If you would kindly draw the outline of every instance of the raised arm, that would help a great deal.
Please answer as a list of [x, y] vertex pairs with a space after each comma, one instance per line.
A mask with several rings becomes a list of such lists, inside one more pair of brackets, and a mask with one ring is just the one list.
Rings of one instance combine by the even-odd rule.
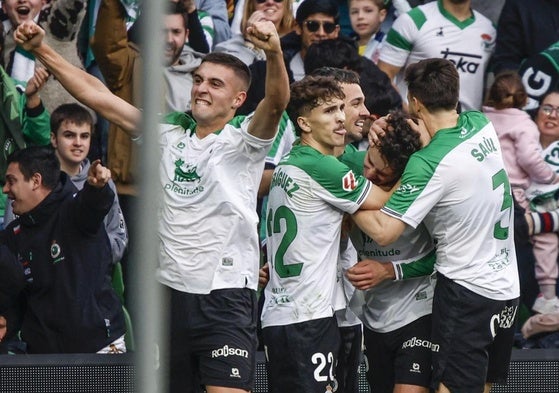
[[101, 114], [105, 118], [126, 130], [133, 137], [138, 137], [136, 129], [140, 121], [141, 115], [138, 109], [111, 93], [109, 89], [98, 79], [71, 64], [67, 61], [43, 41], [45, 31], [33, 22], [28, 21], [20, 25], [14, 33], [14, 40], [26, 50], [34, 54], [37, 59], [46, 67], [70, 94], [74, 96], [77, 100]]
[[289, 82], [287, 73], [280, 44], [279, 36], [272, 22], [268, 21], [251, 23], [249, 19], [249, 25], [247, 29], [247, 36], [257, 47], [263, 49], [266, 54], [266, 68], [265, 97], [259, 104], [255, 110], [253, 119], [250, 124], [249, 129], [249, 133], [257, 137], [264, 139], [270, 139], [275, 136], [281, 116], [286, 107], [289, 100]]

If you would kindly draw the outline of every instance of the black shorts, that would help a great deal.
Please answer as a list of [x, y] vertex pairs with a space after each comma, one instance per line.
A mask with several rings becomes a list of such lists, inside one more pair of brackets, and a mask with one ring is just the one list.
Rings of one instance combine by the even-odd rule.
[[192, 393], [201, 391], [200, 386], [204, 385], [253, 390], [255, 382], [257, 337], [256, 333], [257, 303], [255, 291], [245, 288], [215, 290], [206, 295], [190, 294], [170, 289], [171, 304], [170, 361], [170, 393]]
[[439, 273], [434, 295], [433, 308], [433, 375], [432, 386], [435, 390], [441, 382], [454, 393], [482, 392], [486, 382], [497, 383], [506, 382], [513, 343], [516, 316], [518, 305], [518, 298], [504, 301], [490, 299], [475, 293], [458, 284]]
[[341, 342], [335, 376], [338, 383], [338, 392], [351, 393], [359, 393], [359, 378], [358, 371], [363, 358], [362, 353], [362, 340], [363, 342], [362, 326], [360, 324], [352, 326], [339, 327]]
[[275, 326], [265, 327], [262, 332], [265, 348], [270, 393], [323, 393], [330, 390], [337, 391], [337, 385], [334, 375], [340, 343], [340, 338], [337, 323], [335, 317], [331, 317], [282, 326]]
[[395, 384], [405, 384], [429, 387], [431, 374], [431, 315], [426, 315], [400, 328], [390, 332], [382, 333], [372, 331], [367, 328], [364, 329], [365, 354], [368, 366], [367, 377], [371, 390], [377, 393], [392, 393]]

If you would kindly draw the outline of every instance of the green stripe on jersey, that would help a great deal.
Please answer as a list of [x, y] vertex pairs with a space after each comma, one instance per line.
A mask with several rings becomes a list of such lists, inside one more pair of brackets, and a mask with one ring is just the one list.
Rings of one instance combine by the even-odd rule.
[[467, 19], [463, 21], [461, 21], [456, 18], [446, 10], [444, 8], [442, 4], [442, 0], [438, 0], [438, 7], [441, 14], [460, 29], [462, 29], [462, 30], [471, 25], [475, 22], [475, 17], [473, 13], [472, 11], [472, 16]]
[[396, 47], [400, 48], [409, 52], [413, 49], [413, 45], [402, 36], [396, 31], [396, 30], [392, 29], [388, 32], [386, 39], [388, 43]]
[[422, 26], [423, 26], [427, 19], [425, 15], [421, 9], [417, 8], [414, 8], [408, 12], [408, 14], [411, 18], [416, 26], [418, 30], [420, 30]]
[[346, 165], [341, 162], [335, 157], [331, 155], [325, 155], [310, 146], [304, 145], [297, 145], [292, 148], [291, 152], [283, 158], [279, 165], [293, 165], [306, 173], [323, 188], [336, 197], [358, 202], [363, 192], [363, 187], [367, 187], [367, 181], [362, 175], [357, 175]]
[[[489, 122], [488, 118], [480, 112], [476, 111], [469, 111], [462, 113], [459, 117], [457, 126], [453, 128], [443, 129], [437, 132], [427, 146], [413, 154], [410, 158], [403, 175], [401, 185], [385, 206], [386, 209], [396, 214], [403, 213], [404, 208], [398, 203], [403, 195], [406, 201], [417, 199], [436, 171], [438, 166], [445, 157], [458, 146], [472, 137], [482, 130]], [[404, 202], [407, 208], [410, 202]]]
[[279, 147], [281, 143], [282, 137], [285, 132], [287, 128], [288, 122], [290, 122], [289, 117], [286, 111], [284, 111], [281, 116], [278, 128], [278, 130], [271, 148], [267, 156], [268, 157], [274, 157], [277, 153]]

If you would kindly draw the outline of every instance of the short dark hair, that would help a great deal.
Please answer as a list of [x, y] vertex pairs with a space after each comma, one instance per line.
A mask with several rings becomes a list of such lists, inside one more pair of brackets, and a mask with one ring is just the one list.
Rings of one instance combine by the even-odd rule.
[[174, 2], [176, 1], [169, 0], [166, 5], [166, 7], [164, 15], [181, 15], [184, 21], [184, 28], [188, 30], [188, 15], [186, 9], [185, 9], [182, 1]]
[[302, 131], [298, 125], [297, 118], [303, 114], [307, 113], [323, 103], [333, 98], [338, 98], [343, 100], [345, 96], [339, 83], [333, 77], [325, 76], [318, 76], [308, 75], [302, 79], [293, 83], [290, 89], [290, 99], [286, 109], [290, 119], [295, 126], [296, 135], [300, 136]]
[[15, 151], [9, 155], [7, 161], [8, 165], [12, 163], [17, 163], [26, 181], [28, 181], [35, 173], [39, 173], [42, 178], [42, 183], [44, 187], [50, 190], [54, 189], [58, 183], [60, 178], [60, 165], [53, 148], [49, 146], [34, 146]]
[[392, 110], [387, 120], [390, 130], [380, 137], [377, 146], [381, 155], [383, 156], [389, 166], [393, 171], [397, 178], [401, 176], [409, 159], [412, 154], [421, 149], [420, 134], [412, 129], [407, 122], [408, 116], [403, 110]]
[[405, 71], [405, 79], [408, 89], [410, 95], [417, 98], [425, 107], [428, 111], [445, 110], [451, 110], [457, 108], [459, 97], [459, 75], [454, 64], [448, 60], [440, 58], [429, 58], [409, 65]]
[[50, 115], [50, 129], [52, 133], [56, 134], [61, 125], [65, 121], [69, 121], [77, 125], [87, 124], [93, 129], [94, 121], [90, 112], [84, 107], [76, 103], [69, 103], [67, 104], [63, 104], [57, 107]]
[[322, 13], [333, 17], [336, 24], [338, 24], [339, 20], [339, 10], [338, 3], [334, 0], [304, 0], [298, 7], [296, 13], [296, 22], [300, 25], [311, 15], [319, 13]]
[[220, 65], [224, 66], [232, 70], [235, 74], [243, 83], [246, 87], [245, 88], [247, 91], [250, 86], [251, 80], [251, 73], [249, 67], [245, 63], [235, 56], [224, 52], [210, 52], [203, 57], [201, 64], [206, 62]]
[[361, 57], [358, 52], [358, 48], [353, 40], [341, 36], [335, 39], [328, 39], [313, 43], [308, 48], [304, 61], [304, 67], [306, 75], [312, 73], [315, 69], [326, 66], [330, 67], [348, 69], [361, 73], [362, 67]]
[[320, 67], [307, 74], [315, 76], [330, 76], [334, 78], [338, 83], [353, 84], [360, 84], [360, 79], [359, 74], [354, 71], [350, 70], [332, 67]]

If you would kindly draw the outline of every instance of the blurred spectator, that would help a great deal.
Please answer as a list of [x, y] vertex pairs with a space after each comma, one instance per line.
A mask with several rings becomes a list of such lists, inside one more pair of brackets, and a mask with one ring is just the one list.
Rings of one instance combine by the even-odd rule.
[[285, 1], [277, 2], [273, 0], [248, 0], [245, 4], [241, 26], [241, 30], [244, 34], [234, 34], [232, 38], [224, 42], [217, 44], [214, 49], [215, 52], [225, 52], [236, 56], [249, 66], [255, 61], [260, 60], [265, 60], [264, 52], [258, 49], [247, 39], [246, 30], [249, 25], [255, 21], [266, 20], [272, 21], [276, 27], [280, 37], [293, 30], [294, 20], [290, 1]]
[[[83, 68], [82, 62], [78, 55], [77, 44], [77, 38], [86, 10], [86, 0], [57, 0], [47, 4], [46, 0], [31, 0], [23, 2], [19, 0], [3, 0], [2, 7], [9, 19], [4, 21], [5, 39], [5, 44], [3, 60], [8, 74], [17, 80], [23, 86], [33, 75], [35, 64], [34, 57], [20, 48], [16, 48], [13, 38], [13, 32], [20, 23], [27, 20], [35, 20], [46, 32], [46, 41], [59, 53], [73, 65]], [[49, 112], [53, 110], [59, 105], [66, 102], [77, 102], [56, 80], [51, 79], [46, 84], [42, 92], [43, 103]]]
[[349, 15], [352, 27], [355, 34], [359, 50], [359, 54], [368, 58], [377, 64], [380, 51], [380, 47], [385, 34], [380, 29], [381, 25], [385, 19], [387, 14], [387, 6], [390, 3], [383, 0], [349, 0]]
[[[296, 20], [294, 31], [282, 37], [281, 42], [283, 54], [290, 81], [300, 80], [305, 75], [304, 64], [305, 56], [310, 45], [321, 40], [337, 38], [340, 30], [337, 0], [304, 0], [297, 9]], [[237, 112], [239, 114], [248, 114], [253, 111], [264, 96], [264, 84], [266, 73], [266, 66], [265, 61], [256, 61], [250, 67], [253, 78], [247, 94], [247, 99]]]
[[455, 64], [460, 76], [460, 103], [462, 110], [481, 109], [485, 72], [493, 49], [496, 33], [491, 21], [478, 12], [471, 9], [470, 0], [442, 0], [421, 5], [402, 15], [395, 21], [382, 47], [378, 65], [395, 83], [403, 99], [406, 100], [407, 90], [400, 71], [408, 65], [427, 58], [446, 58]]
[[2, 190], [12, 201], [13, 212], [19, 216], [1, 232], [2, 240], [25, 268], [25, 286], [23, 293], [25, 304], [20, 334], [30, 353], [114, 353], [127, 351], [124, 343], [125, 325], [122, 306], [111, 285], [110, 276], [112, 265], [110, 246], [103, 225], [103, 219], [113, 203], [114, 194], [107, 184], [111, 173], [96, 160], [89, 169], [87, 181], [83, 189], [76, 194], [76, 189], [65, 173], [60, 171], [59, 164], [52, 147], [30, 147], [15, 152], [8, 158], [7, 181]]
[[[361, 88], [365, 96], [365, 105], [369, 112], [377, 116], [385, 116], [390, 110], [402, 107], [402, 100], [399, 94], [390, 82], [389, 78], [370, 60], [365, 57], [358, 54], [357, 49], [354, 42], [349, 39], [341, 36], [340, 38], [324, 40], [311, 45], [308, 50], [308, 54], [305, 59], [305, 72], [309, 74], [322, 67], [329, 67], [345, 69], [354, 71], [359, 74]], [[359, 147], [363, 149], [367, 147], [367, 138], [363, 138], [363, 144]]]
[[551, 0], [534, 0], [529, 2], [522, 0], [506, 0], [497, 24], [497, 36], [494, 54], [491, 63], [493, 72], [498, 73], [503, 70], [518, 70], [522, 62], [538, 54], [559, 40], [559, 2]]

